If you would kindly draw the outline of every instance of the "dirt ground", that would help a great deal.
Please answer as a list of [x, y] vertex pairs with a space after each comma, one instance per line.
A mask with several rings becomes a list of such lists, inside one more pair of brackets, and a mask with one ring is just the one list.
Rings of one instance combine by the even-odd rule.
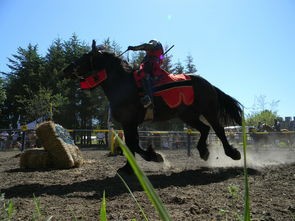
[[[99, 220], [99, 212], [104, 190], [106, 194], [107, 214], [109, 220], [144, 220], [134, 201], [121, 181], [116, 174], [116, 170], [124, 164], [125, 160], [123, 156], [107, 157], [107, 151], [91, 150], [82, 150], [86, 163], [80, 168], [65, 170], [27, 171], [19, 169], [18, 151], [0, 152], [0, 192], [5, 194], [5, 200], [12, 199], [15, 209], [14, 220], [32, 220], [35, 212], [34, 197], [40, 202], [41, 212], [44, 216], [53, 216], [53, 220]], [[242, 165], [243, 161], [235, 162], [224, 156], [222, 147], [211, 147], [211, 155], [208, 162], [201, 161], [195, 149], [189, 158], [185, 149], [179, 150], [160, 150], [166, 161], [162, 164], [146, 162], [137, 156], [138, 161], [152, 183], [167, 209], [172, 220], [200, 220], [204, 221], [219, 220], [238, 220], [243, 214], [243, 206], [244, 181]], [[248, 156], [251, 209], [252, 220], [270, 221], [289, 220], [295, 220], [295, 148], [267, 148], [249, 148]], [[161, 220], [134, 176], [124, 177], [149, 220]]]

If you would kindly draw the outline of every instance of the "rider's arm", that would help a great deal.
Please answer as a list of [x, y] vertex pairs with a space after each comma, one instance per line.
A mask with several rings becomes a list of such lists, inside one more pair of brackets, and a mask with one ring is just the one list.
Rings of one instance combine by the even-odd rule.
[[155, 48], [157, 45], [156, 43], [152, 42], [150, 43], [146, 43], [136, 46], [130, 46], [129, 45], [128, 50], [132, 50], [136, 51], [140, 50], [149, 51], [155, 49]]

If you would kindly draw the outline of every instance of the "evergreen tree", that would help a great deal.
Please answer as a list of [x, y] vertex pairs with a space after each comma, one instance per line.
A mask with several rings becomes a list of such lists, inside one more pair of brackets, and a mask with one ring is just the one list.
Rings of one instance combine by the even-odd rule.
[[4, 81], [0, 76], [0, 128], [5, 128], [4, 125], [9, 125], [8, 120], [5, 116], [5, 110], [4, 103], [6, 99], [6, 92], [4, 86]]
[[14, 125], [16, 125], [17, 120], [21, 115], [21, 120], [27, 122], [34, 119], [29, 119], [29, 112], [28, 108], [22, 101], [32, 98], [35, 92], [39, 90], [42, 81], [41, 77], [44, 72], [44, 60], [38, 53], [38, 49], [37, 45], [33, 46], [30, 43], [26, 49], [19, 47], [16, 54], [12, 55], [13, 58], [9, 58], [10, 63], [8, 66], [12, 72], [7, 73], [7, 99], [5, 103], [6, 108], [9, 110], [7, 118], [11, 120]]
[[106, 38], [108, 39], [103, 40], [102, 44], [104, 48], [107, 52], [111, 52], [112, 50], [111, 46], [111, 42], [110, 38]]
[[32, 97], [28, 98], [24, 98], [23, 100], [19, 101], [22, 105], [27, 107], [27, 115], [26, 115], [28, 119], [34, 120], [40, 117], [43, 117], [43, 119], [47, 119], [52, 118], [52, 114], [54, 113], [58, 113], [59, 111], [59, 107], [65, 102], [65, 98], [58, 94], [53, 95], [51, 90], [45, 89], [46, 88], [41, 88], [35, 93], [34, 93]]
[[196, 66], [193, 64], [193, 57], [190, 55], [189, 54], [186, 58], [185, 72], [188, 73], [193, 73], [197, 72]]
[[178, 59], [178, 61], [175, 65], [173, 71], [174, 74], [180, 74], [184, 73], [184, 67], [180, 61]]
[[[86, 99], [83, 91], [79, 90], [79, 86], [77, 80], [65, 79], [58, 85], [60, 90], [60, 92], [63, 96], [67, 98], [67, 102], [61, 109], [60, 113], [54, 116], [54, 119], [58, 122], [62, 123], [64, 127], [71, 128], [81, 128], [81, 122], [82, 124], [81, 115], [81, 110], [82, 112], [87, 108], [83, 109], [80, 107], [84, 105], [85, 101], [87, 103], [84, 99]], [[77, 59], [85, 53], [87, 53], [91, 48], [79, 40], [76, 34], [73, 34], [69, 40], [63, 42], [64, 58], [64, 67]], [[82, 120], [85, 122], [85, 119]]]
[[66, 63], [66, 59], [64, 47], [61, 39], [57, 38], [52, 44], [49, 48], [45, 57], [46, 63], [45, 67], [44, 82], [42, 85], [46, 86], [46, 88], [50, 88], [51, 89], [53, 93], [57, 93], [61, 91], [60, 88], [60, 81], [60, 77], [64, 68]]
[[121, 53], [121, 48], [119, 44], [117, 42], [113, 41], [112, 42], [111, 46], [112, 48], [112, 52], [118, 55]]
[[72, 62], [77, 59], [85, 53], [89, 52], [91, 48], [91, 47], [86, 44], [87, 43], [81, 42], [78, 38], [78, 36], [74, 33], [70, 39], [66, 41], [63, 42], [63, 46], [65, 55], [65, 63], [66, 65], [71, 63]]
[[4, 87], [4, 81], [0, 76], [0, 108], [4, 103], [4, 102], [6, 99], [6, 93]]
[[102, 45], [108, 53], [109, 52], [114, 53], [118, 55], [119, 54], [121, 53], [121, 49], [120, 45], [116, 42], [115, 41], [111, 41], [111, 40], [112, 39], [108, 38], [104, 40], [102, 44]]

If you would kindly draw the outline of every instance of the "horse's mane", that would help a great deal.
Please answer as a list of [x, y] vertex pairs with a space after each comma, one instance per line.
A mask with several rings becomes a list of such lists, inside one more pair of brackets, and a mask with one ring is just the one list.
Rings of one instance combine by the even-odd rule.
[[103, 54], [107, 59], [108, 60], [112, 60], [112, 65], [117, 65], [120, 69], [121, 67], [122, 71], [129, 73], [133, 72], [134, 70], [131, 66], [126, 60], [122, 59], [115, 54], [110, 52], [105, 52], [107, 51], [103, 52]]

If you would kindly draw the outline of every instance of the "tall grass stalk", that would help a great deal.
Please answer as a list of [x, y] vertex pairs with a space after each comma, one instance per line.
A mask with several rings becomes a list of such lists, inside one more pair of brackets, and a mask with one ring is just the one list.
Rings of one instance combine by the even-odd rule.
[[120, 174], [117, 173], [118, 176], [121, 180], [129, 192], [132, 197], [136, 203], [138, 207], [142, 214], [142, 215], [146, 221], [148, 221], [148, 219], [143, 209], [135, 197], [133, 193], [130, 189], [128, 185], [125, 181]]
[[115, 135], [115, 139], [117, 139], [118, 143], [122, 150], [124, 155], [127, 159], [132, 168], [140, 183], [147, 195], [152, 204], [153, 204], [158, 212], [161, 219], [162, 220], [167, 221], [171, 220], [167, 211], [158, 195], [156, 193], [152, 185], [147, 177], [139, 167], [137, 163], [136, 162], [135, 158], [129, 149], [123, 142], [115, 131], [113, 131]]
[[243, 141], [243, 147], [244, 165], [244, 184], [245, 188], [244, 199], [244, 221], [250, 221], [250, 205], [249, 188], [248, 176], [247, 167], [247, 160], [246, 156], [247, 148], [247, 142], [246, 127], [244, 113], [243, 111], [242, 118], [242, 123]]
[[100, 210], [100, 221], [107, 221], [106, 205], [105, 191], [103, 193], [103, 198]]

